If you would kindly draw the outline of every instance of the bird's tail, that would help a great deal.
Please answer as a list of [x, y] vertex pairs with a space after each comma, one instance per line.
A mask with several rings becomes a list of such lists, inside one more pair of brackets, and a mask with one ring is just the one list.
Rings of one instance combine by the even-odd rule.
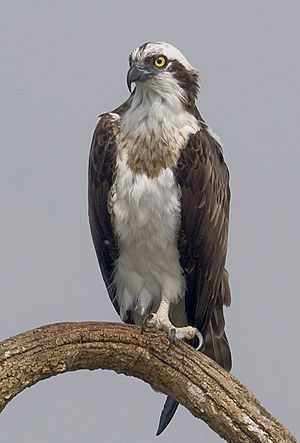
[[159, 436], [164, 430], [166, 428], [173, 417], [176, 411], [178, 406], [178, 402], [171, 397], [167, 396], [160, 418], [158, 429], [155, 436]]

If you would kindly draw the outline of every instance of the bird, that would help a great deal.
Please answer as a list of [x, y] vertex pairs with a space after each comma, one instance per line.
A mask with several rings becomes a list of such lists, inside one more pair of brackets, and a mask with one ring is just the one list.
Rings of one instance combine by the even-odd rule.
[[[88, 211], [91, 234], [103, 279], [113, 305], [123, 322], [164, 330], [172, 343], [178, 339], [186, 340], [230, 372], [232, 364], [231, 353], [226, 335], [223, 307], [231, 304], [229, 275], [225, 266], [228, 242], [230, 196], [229, 171], [224, 159], [222, 142], [201, 116], [196, 103], [199, 87], [199, 74], [178, 48], [164, 42], [147, 42], [130, 52], [127, 82], [130, 94], [127, 100], [112, 111], [101, 114], [92, 138], [89, 159], [88, 184]], [[164, 405], [156, 435], [161, 434], [175, 414], [178, 404], [170, 395]]]

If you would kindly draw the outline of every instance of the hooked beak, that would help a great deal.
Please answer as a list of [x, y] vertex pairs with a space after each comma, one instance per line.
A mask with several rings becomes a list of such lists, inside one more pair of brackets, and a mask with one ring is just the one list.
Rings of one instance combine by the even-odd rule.
[[137, 65], [133, 64], [130, 68], [127, 75], [127, 85], [130, 92], [131, 92], [131, 85], [132, 83], [140, 80], [141, 81], [145, 80], [149, 75], [149, 72], [138, 67]]

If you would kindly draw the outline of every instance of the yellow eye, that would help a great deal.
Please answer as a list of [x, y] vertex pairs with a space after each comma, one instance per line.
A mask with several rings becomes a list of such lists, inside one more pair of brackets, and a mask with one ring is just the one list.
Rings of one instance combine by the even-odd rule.
[[161, 56], [157, 57], [154, 61], [155, 66], [158, 68], [163, 68], [165, 66], [166, 62], [166, 58], [164, 56]]

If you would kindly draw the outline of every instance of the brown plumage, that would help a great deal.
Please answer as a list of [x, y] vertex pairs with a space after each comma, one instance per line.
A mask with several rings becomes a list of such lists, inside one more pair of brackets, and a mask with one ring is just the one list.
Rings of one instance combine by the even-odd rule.
[[[90, 152], [88, 192], [89, 196], [89, 219], [93, 241], [104, 281], [116, 311], [120, 314], [120, 307], [117, 300], [114, 282], [115, 262], [119, 256], [118, 241], [114, 233], [113, 202], [112, 196], [116, 170], [117, 147], [120, 142], [123, 150], [127, 150], [126, 164], [135, 175], [144, 174], [151, 179], [155, 179], [166, 168], [172, 168], [180, 192], [181, 216], [177, 240], [180, 262], [186, 283], [185, 298], [185, 308], [188, 326], [196, 327], [204, 336], [204, 345], [201, 351], [212, 358], [227, 370], [231, 369], [231, 354], [225, 331], [223, 307], [230, 305], [231, 298], [227, 272], [225, 266], [227, 249], [230, 199], [229, 173], [223, 157], [221, 146], [201, 116], [195, 104], [198, 88], [198, 75], [196, 71], [185, 66], [179, 60], [173, 59], [167, 71], [175, 78], [180, 89], [184, 91], [182, 102], [182, 108], [197, 119], [199, 127], [197, 132], [180, 141], [177, 146], [162, 139], [157, 143], [145, 146], [144, 141], [137, 138], [134, 142], [130, 139], [130, 134], [120, 135], [119, 127], [120, 121], [131, 105], [135, 90], [126, 102], [113, 111], [114, 115], [110, 113], [102, 115], [95, 129]], [[176, 411], [177, 405], [176, 401], [168, 397], [161, 417], [158, 434], [163, 431]], [[143, 53], [150, 44], [145, 44], [135, 51], [140, 66], [143, 60]], [[133, 323], [133, 312], [126, 311], [126, 322]], [[149, 67], [149, 60], [145, 57], [145, 67], [150, 70], [150, 78], [156, 75]], [[131, 54], [130, 65], [135, 62]]]
[[229, 173], [223, 158], [221, 147], [209, 133], [206, 125], [201, 118], [199, 132], [192, 136], [179, 159], [176, 171], [177, 180], [182, 192], [181, 227], [178, 242], [182, 267], [184, 271], [187, 285], [186, 294], [186, 308], [188, 324], [195, 326], [203, 333], [205, 340], [205, 346], [203, 352], [213, 358], [227, 370], [231, 370], [231, 359], [229, 346], [224, 331], [223, 305], [229, 306], [231, 298], [228, 280], [228, 274], [225, 268], [225, 264], [227, 249], [230, 196], [229, 181]]
[[[185, 276], [187, 289], [185, 295], [188, 324], [196, 327], [204, 334], [205, 343], [204, 352], [228, 370], [232, 367], [229, 347], [224, 330], [223, 305], [229, 306], [231, 299], [225, 262], [227, 247], [230, 193], [229, 186], [229, 173], [223, 158], [221, 147], [210, 134], [203, 119], [199, 117], [200, 130], [196, 134], [191, 136], [186, 146], [182, 151], [174, 171], [182, 193], [181, 202], [181, 225], [178, 238], [181, 265]], [[118, 255], [117, 241], [114, 236], [110, 212], [110, 191], [113, 181], [116, 156], [116, 138], [119, 123], [108, 114], [104, 114], [100, 118], [93, 137], [90, 154], [89, 167], [89, 217], [92, 236], [102, 274], [111, 299], [118, 313], [119, 309], [116, 299], [115, 287], [113, 283], [114, 262]], [[121, 115], [127, 108], [127, 102], [113, 112]], [[128, 321], [132, 318], [129, 312]]]

